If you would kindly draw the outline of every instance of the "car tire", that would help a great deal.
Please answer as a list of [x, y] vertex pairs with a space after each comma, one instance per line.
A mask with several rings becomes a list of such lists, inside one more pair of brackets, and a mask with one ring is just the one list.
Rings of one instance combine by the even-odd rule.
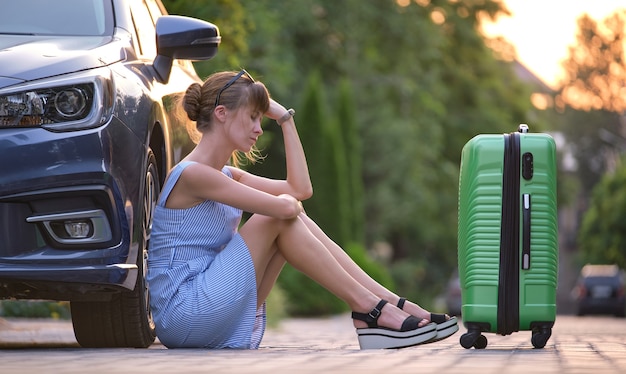
[[105, 301], [71, 302], [71, 314], [75, 337], [82, 347], [96, 348], [101, 347], [124, 347], [147, 348], [156, 340], [155, 327], [150, 310], [148, 286], [145, 277], [147, 268], [148, 246], [152, 225], [152, 218], [160, 190], [156, 159], [150, 149], [147, 159], [141, 212], [143, 216], [140, 244], [140, 250], [137, 261], [138, 271], [138, 278], [133, 290], [114, 294], [110, 300]]

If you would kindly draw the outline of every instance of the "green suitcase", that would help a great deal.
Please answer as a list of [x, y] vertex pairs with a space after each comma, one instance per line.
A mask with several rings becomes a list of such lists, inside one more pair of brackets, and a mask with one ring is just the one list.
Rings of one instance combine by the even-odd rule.
[[486, 348], [487, 340], [483, 332], [508, 335], [518, 331], [532, 331], [531, 342], [535, 348], [543, 348], [550, 337], [556, 316], [556, 300], [558, 257], [558, 238], [556, 192], [556, 147], [552, 137], [542, 133], [528, 133], [527, 125], [520, 125], [518, 132], [496, 135], [485, 134], [474, 137], [463, 148], [461, 158], [458, 209], [458, 262], [462, 296], [462, 320], [468, 331], [460, 337], [460, 344], [465, 348]]

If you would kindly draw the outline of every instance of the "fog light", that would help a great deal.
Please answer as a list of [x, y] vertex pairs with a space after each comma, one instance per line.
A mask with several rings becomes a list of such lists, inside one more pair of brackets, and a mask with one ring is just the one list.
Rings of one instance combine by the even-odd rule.
[[92, 226], [90, 221], [69, 221], [65, 223], [65, 229], [69, 237], [76, 239], [85, 238], [89, 236], [92, 231]]
[[62, 239], [84, 239], [90, 237], [93, 233], [93, 225], [91, 219], [82, 219], [80, 220], [74, 220], [58, 221], [50, 222], [50, 226], [52, 230], [56, 236]]
[[67, 212], [39, 215], [34, 215], [26, 218], [26, 221], [30, 223], [42, 224], [51, 238], [58, 243], [75, 245], [82, 244], [93, 244], [106, 242], [112, 240], [112, 232], [106, 215], [104, 211], [99, 209], [74, 212]]

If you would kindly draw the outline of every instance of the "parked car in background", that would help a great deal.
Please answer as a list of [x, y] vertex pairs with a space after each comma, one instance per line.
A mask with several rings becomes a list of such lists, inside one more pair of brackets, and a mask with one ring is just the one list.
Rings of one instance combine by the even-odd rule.
[[573, 293], [577, 301], [577, 315], [596, 314], [609, 314], [622, 317], [626, 315], [626, 284], [624, 271], [616, 265], [585, 265], [581, 270], [580, 274]]
[[168, 15], [160, 0], [22, 0], [3, 2], [0, 16], [0, 215], [0, 298], [63, 300], [70, 301], [72, 322], [77, 340], [83, 347], [147, 347], [156, 339], [150, 310], [148, 286], [144, 279], [153, 208], [167, 172], [184, 153], [183, 148], [189, 138], [173, 132], [173, 120], [167, 110], [175, 94], [182, 92], [193, 82], [200, 81], [190, 60], [209, 59], [216, 54], [220, 39], [218, 27], [210, 23], [192, 18]]

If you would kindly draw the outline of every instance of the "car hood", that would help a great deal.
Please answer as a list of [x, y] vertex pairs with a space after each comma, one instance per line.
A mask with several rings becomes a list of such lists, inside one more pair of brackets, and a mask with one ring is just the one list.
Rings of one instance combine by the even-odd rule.
[[111, 36], [90, 36], [68, 37], [1, 35], [0, 40], [0, 89], [20, 83], [103, 66], [125, 59], [126, 54], [121, 41]]

